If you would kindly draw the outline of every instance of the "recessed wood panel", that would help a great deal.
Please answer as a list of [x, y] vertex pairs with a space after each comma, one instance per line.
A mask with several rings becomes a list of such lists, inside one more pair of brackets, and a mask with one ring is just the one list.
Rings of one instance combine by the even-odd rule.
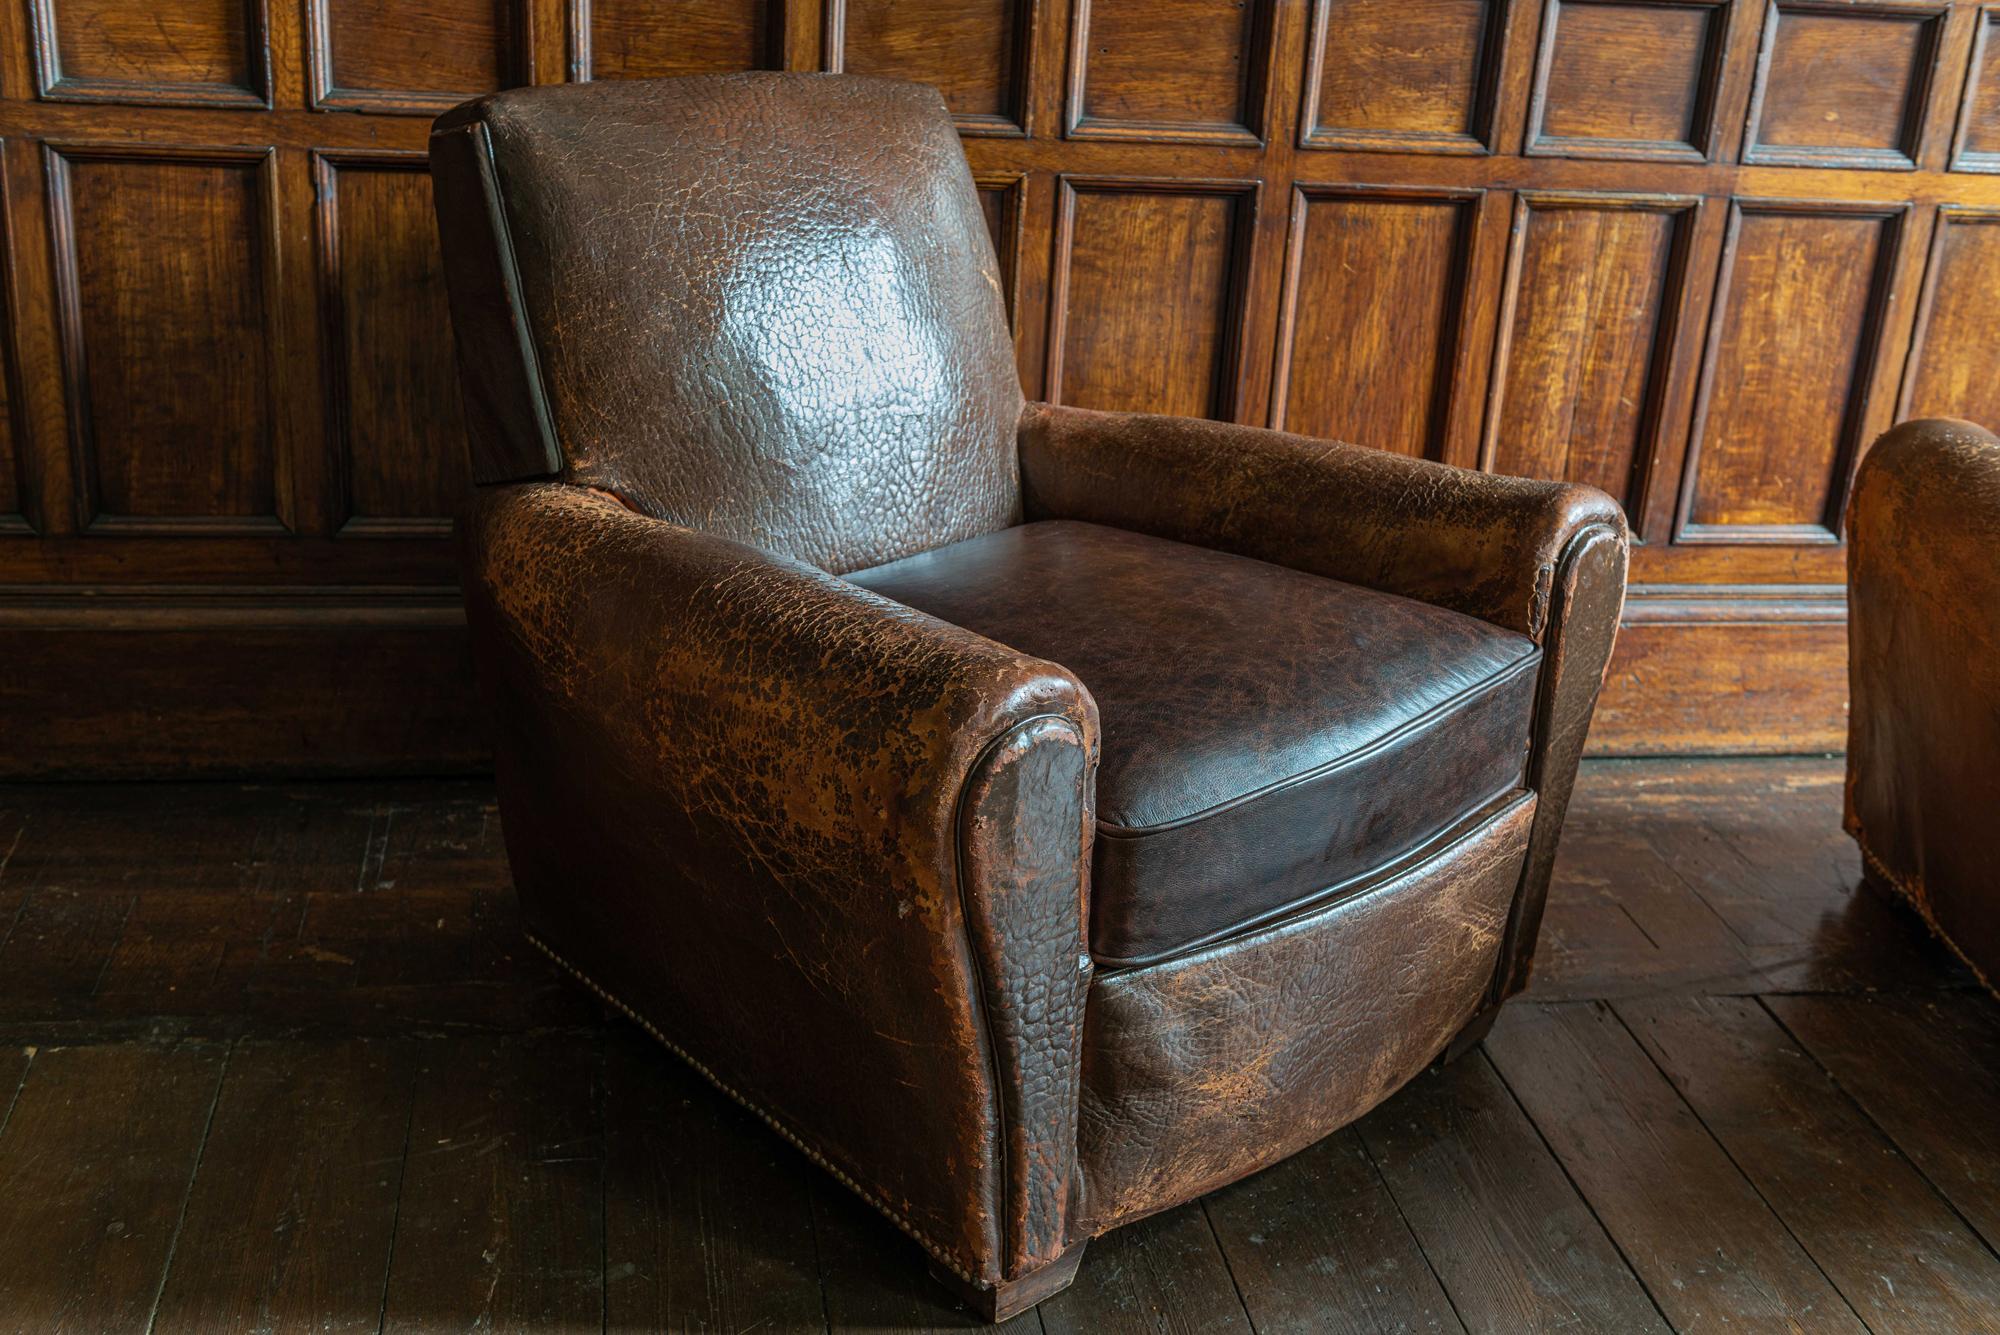
[[1906, 169], [1914, 166], [1945, 10], [1780, 3], [1770, 8], [1753, 92], [1744, 161]]
[[40, 93], [52, 99], [204, 106], [264, 106], [269, 97], [261, 0], [29, 0]]
[[54, 149], [49, 153], [59, 294], [81, 521], [113, 528], [257, 528], [276, 525], [278, 498], [273, 404], [266, 160], [259, 155], [217, 160], [185, 160]]
[[1261, 139], [1263, 115], [1263, 42], [1270, 29], [1271, 0], [1238, 0], [1218, 6], [1210, 0], [1076, 0], [1072, 30], [1069, 135], [1073, 137], [1256, 143]]
[[1227, 418], [1232, 405], [1240, 279], [1248, 237], [1251, 196], [1243, 191], [1148, 188], [1142, 183], [1063, 182], [1057, 285], [1053, 307], [1048, 397], [1053, 401], [1097, 409]]
[[1988, 8], [1976, 16], [1975, 42], [1970, 74], [1965, 91], [1952, 164], [1957, 171], [2000, 172], [2000, 10]]
[[1494, 374], [1482, 465], [1496, 472], [1589, 483], [1620, 499], [1635, 519], [1641, 512], [1643, 471], [1655, 442], [1692, 202], [1523, 197], [1515, 224], [1515, 246], [1503, 296], [1504, 320]]
[[655, 0], [571, 0], [573, 63], [580, 79], [607, 79], [670, 77], [774, 68], [778, 67], [776, 34], [782, 0], [680, 0], [668, 5]]
[[525, 82], [523, 0], [429, 0], [420, 6], [404, 0], [311, 0], [312, 72], [316, 107], [430, 115], [478, 95]]
[[911, 80], [938, 87], [962, 132], [975, 134], [1022, 133], [1027, 103], [1030, 0], [829, 0], [827, 7], [827, 68], [853, 73]]
[[1018, 272], [1022, 213], [1022, 198], [1026, 179], [1024, 175], [1008, 176], [982, 176], [975, 178], [979, 204], [995, 249], [1010, 326], [1015, 321], [1016, 277]]
[[1865, 404], [1900, 212], [1845, 211], [1836, 206], [1750, 202], [1736, 205], [1725, 250], [1687, 470], [1680, 541], [1833, 541]]
[[1306, 190], [1295, 199], [1276, 402], [1284, 429], [1432, 458], [1441, 453], [1453, 371], [1459, 345], [1464, 281], [1473, 228], [1473, 199]]
[[391, 163], [322, 158], [318, 164], [323, 264], [326, 277], [331, 429], [345, 501], [337, 518], [347, 520], [347, 531], [405, 532], [413, 528], [444, 531], [464, 489], [466, 448], [437, 235], [432, 211], [430, 178], [421, 158]]
[[1320, 0], [1316, 6], [1301, 141], [1305, 146], [1414, 151], [1481, 152], [1487, 145], [1491, 115], [1492, 75], [1499, 47], [1501, 7], [1486, 0]]
[[1708, 151], [1728, 8], [1727, 3], [1657, 3], [1652, 0], [1555, 0], [1546, 13], [1532, 109], [1528, 152], [1596, 156], [1701, 159]]
[[2000, 430], [2000, 340], [1995, 337], [1996, 299], [2000, 299], [2000, 214], [1963, 212], [1940, 210], [1910, 366], [1905, 398], [1899, 417], [1949, 416], [1967, 419], [1993, 430]]

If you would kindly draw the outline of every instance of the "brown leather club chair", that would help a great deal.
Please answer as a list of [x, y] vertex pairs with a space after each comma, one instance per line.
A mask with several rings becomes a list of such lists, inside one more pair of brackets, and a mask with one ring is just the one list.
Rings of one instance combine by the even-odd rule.
[[1851, 707], [1845, 827], [1860, 845], [1868, 878], [1899, 893], [1990, 988], [2000, 989], [2000, 876], [1994, 871], [1995, 823], [2000, 816], [2000, 439], [1967, 421], [1921, 420], [1896, 426], [1874, 445], [1859, 470], [1848, 507]]
[[749, 75], [504, 92], [439, 119], [431, 156], [479, 491], [462, 526], [468, 618], [493, 713], [506, 841], [528, 929], [539, 946], [899, 1225], [985, 1314], [1003, 1316], [1062, 1288], [1089, 1237], [1243, 1177], [1340, 1128], [1483, 1026], [1526, 975], [1563, 814], [1622, 602], [1627, 543], [1620, 510], [1596, 490], [1491, 476], [1243, 426], [1023, 403], [990, 241], [950, 116], [932, 89], [840, 75]]

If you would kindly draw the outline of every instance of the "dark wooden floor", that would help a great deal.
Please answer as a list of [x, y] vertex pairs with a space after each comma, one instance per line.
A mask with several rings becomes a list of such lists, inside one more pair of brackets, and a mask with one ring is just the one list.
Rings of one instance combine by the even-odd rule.
[[[0, 788], [0, 1330], [898, 1330], [967, 1325], [928, 1281], [915, 1246], [627, 1026], [610, 1022], [517, 940], [490, 790], [478, 784]], [[2000, 1330], [2000, 1011], [1905, 913], [1857, 885], [1857, 857], [1838, 829], [1837, 761], [1595, 763], [1574, 808], [1536, 982], [1477, 1054], [1412, 1085], [1364, 1121], [1267, 1174], [1094, 1243], [1074, 1288], [1014, 1324], [1044, 1331]]]

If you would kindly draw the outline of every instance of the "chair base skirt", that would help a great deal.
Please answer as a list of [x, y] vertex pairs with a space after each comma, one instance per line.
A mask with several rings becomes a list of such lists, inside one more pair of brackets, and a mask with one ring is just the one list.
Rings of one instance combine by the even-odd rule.
[[1519, 889], [1537, 802], [1534, 794], [1517, 790], [1463, 823], [1447, 845], [1358, 893], [1280, 924], [1160, 964], [1102, 974], [1093, 983], [1085, 1027], [1080, 1139], [1082, 1202], [1071, 1236], [1092, 1235], [1195, 1198], [1286, 1158], [1365, 1113], [1441, 1056], [1476, 1044], [1489, 1020], [1499, 951]]

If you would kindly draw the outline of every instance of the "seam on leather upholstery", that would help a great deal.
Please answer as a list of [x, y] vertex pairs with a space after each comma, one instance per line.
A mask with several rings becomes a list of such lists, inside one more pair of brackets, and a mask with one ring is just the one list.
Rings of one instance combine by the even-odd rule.
[[1538, 667], [1543, 655], [1540, 647], [1531, 645], [1527, 653], [1457, 694], [1435, 704], [1431, 708], [1359, 748], [1300, 773], [1283, 778], [1175, 820], [1144, 826], [1113, 824], [1100, 819], [1097, 824], [1100, 837], [1119, 839], [1136, 839], [1189, 826], [1271, 794], [1306, 784], [1366, 759], [1410, 737], [1421, 734], [1493, 688], [1507, 684], [1531, 667]]
[[755, 1116], [901, 1229], [955, 1276], [980, 1289], [993, 1287], [973, 1276], [969, 1267], [837, 1166], [773, 1114], [758, 1105], [669, 1038], [645, 1016], [596, 981], [529, 930], [526, 939], [605, 1002], [616, 1008], [720, 1091]]
[[525, 367], [529, 399], [535, 413], [536, 425], [552, 475], [564, 472], [567, 463], [556, 432], [540, 355], [526, 310], [517, 257], [503, 194], [498, 164], [488, 123], [483, 119], [472, 122], [471, 128], [476, 134], [481, 183], [494, 232], [497, 254], [506, 274], [502, 286]]
[[1203, 950], [1230, 944], [1236, 938], [1278, 926], [1296, 917], [1308, 917], [1349, 901], [1357, 900], [1406, 875], [1423, 864], [1446, 855], [1486, 825], [1505, 814], [1534, 790], [1522, 784], [1512, 784], [1486, 797], [1458, 821], [1388, 863], [1200, 937], [1154, 954], [1128, 957], [1092, 956], [1099, 968], [1098, 977], [1112, 976], [1117, 972], [1163, 964]]

